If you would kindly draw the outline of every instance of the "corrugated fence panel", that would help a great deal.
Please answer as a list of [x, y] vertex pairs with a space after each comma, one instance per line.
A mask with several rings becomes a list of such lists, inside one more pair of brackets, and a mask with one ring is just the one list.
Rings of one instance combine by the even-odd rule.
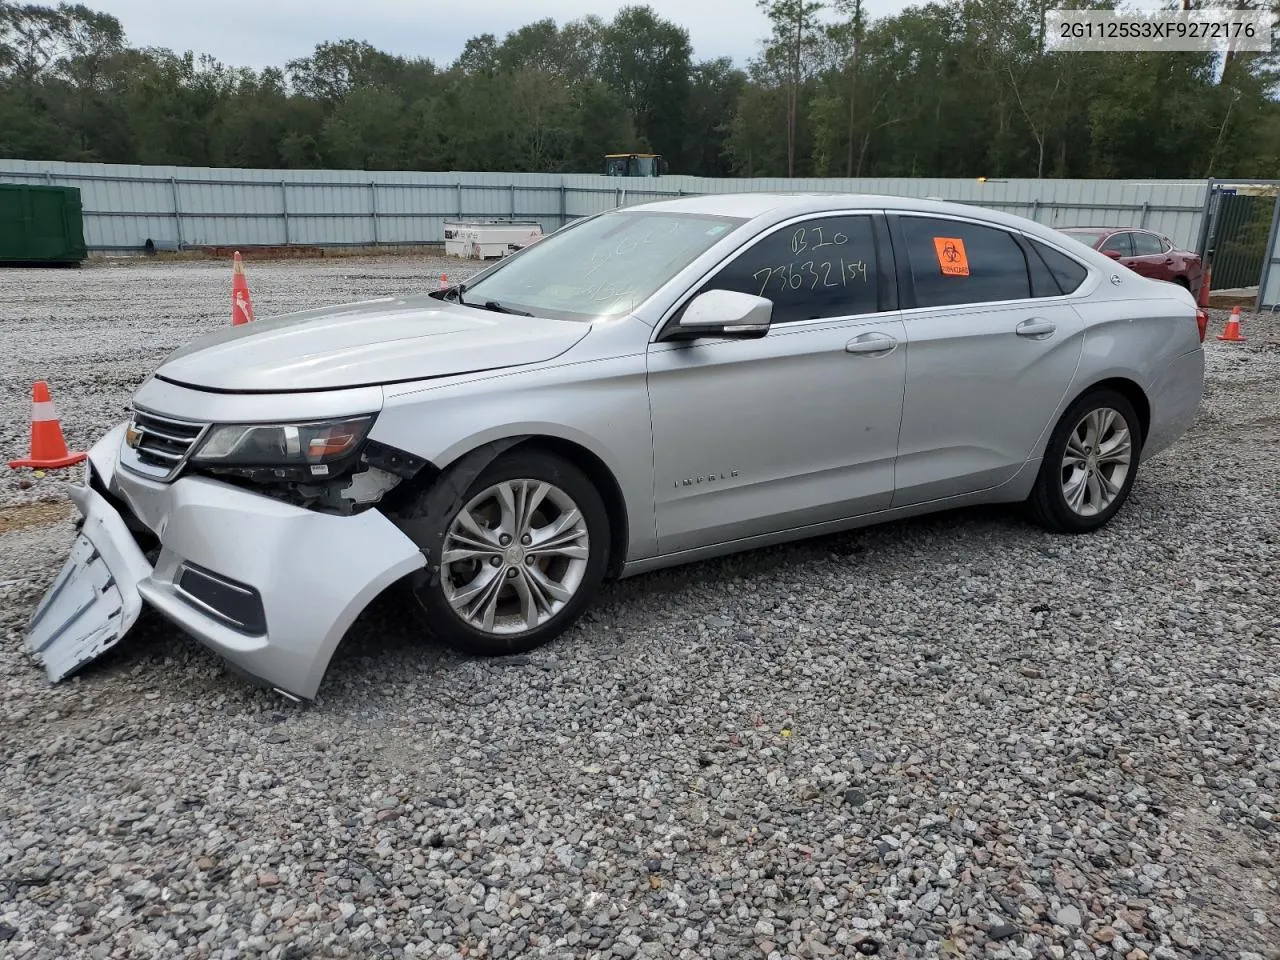
[[809, 179], [712, 179], [683, 176], [624, 180], [591, 174], [364, 171], [251, 170], [0, 160], [0, 182], [47, 183], [80, 187], [84, 207], [86, 243], [93, 251], [140, 250], [149, 238], [159, 246], [290, 244], [329, 245], [441, 243], [444, 221], [459, 218], [536, 220], [549, 231], [572, 219], [638, 203], [684, 195], [766, 191], [785, 193], [855, 193], [937, 198], [986, 206], [1056, 227], [1079, 225], [1138, 225], [1162, 232], [1183, 247], [1195, 248], [1208, 184], [1204, 181], [998, 180], [919, 178]]

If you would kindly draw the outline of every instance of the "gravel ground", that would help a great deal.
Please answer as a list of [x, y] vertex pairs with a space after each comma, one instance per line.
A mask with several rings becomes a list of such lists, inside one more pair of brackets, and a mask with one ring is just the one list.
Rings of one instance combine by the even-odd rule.
[[[315, 703], [296, 707], [242, 683], [192, 642], [148, 616], [121, 647], [73, 680], [50, 688], [21, 647], [20, 628], [70, 543], [69, 523], [48, 521], [52, 474], [26, 489], [3, 477], [0, 538], [0, 957], [135, 957], [806, 958], [859, 956], [1280, 958], [1280, 496], [1280, 322], [1246, 320], [1247, 345], [1208, 343], [1210, 386], [1198, 422], [1183, 441], [1144, 468], [1126, 510], [1102, 533], [1074, 539], [1047, 536], [1000, 509], [961, 512], [761, 551], [608, 585], [596, 610], [563, 639], [528, 657], [485, 663], [419, 643], [393, 595], [378, 601], [352, 631]], [[70, 443], [82, 447], [109, 425], [143, 374], [193, 333], [228, 321], [230, 272], [224, 264], [140, 265], [3, 273], [0, 325], [5, 344], [1, 444], [25, 450], [29, 381], [49, 378]], [[440, 260], [248, 264], [257, 314], [438, 282]]]

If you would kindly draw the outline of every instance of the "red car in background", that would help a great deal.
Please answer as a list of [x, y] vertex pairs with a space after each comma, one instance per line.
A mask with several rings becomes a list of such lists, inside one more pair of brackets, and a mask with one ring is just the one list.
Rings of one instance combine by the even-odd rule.
[[1160, 234], [1140, 228], [1116, 227], [1069, 227], [1059, 231], [1113, 258], [1141, 275], [1154, 279], [1178, 283], [1198, 296], [1203, 268], [1201, 257], [1195, 253], [1177, 249], [1170, 239]]

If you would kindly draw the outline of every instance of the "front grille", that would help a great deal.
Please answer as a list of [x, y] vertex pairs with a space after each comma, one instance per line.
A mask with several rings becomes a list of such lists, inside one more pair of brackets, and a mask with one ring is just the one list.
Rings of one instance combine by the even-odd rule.
[[134, 410], [130, 429], [138, 435], [137, 442], [129, 445], [135, 461], [134, 465], [149, 476], [167, 479], [175, 475], [207, 428], [207, 424], [168, 417], [142, 410]]
[[142, 433], [136, 449], [140, 460], [149, 465], [171, 469], [185, 459], [195, 441], [204, 430], [203, 424], [175, 420], [136, 410], [134, 417], [134, 428]]

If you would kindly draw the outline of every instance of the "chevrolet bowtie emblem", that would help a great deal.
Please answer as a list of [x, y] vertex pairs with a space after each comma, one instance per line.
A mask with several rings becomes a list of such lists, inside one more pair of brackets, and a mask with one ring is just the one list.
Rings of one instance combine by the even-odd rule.
[[138, 446], [142, 437], [142, 432], [131, 423], [126, 430], [125, 439], [128, 446], [136, 449]]

